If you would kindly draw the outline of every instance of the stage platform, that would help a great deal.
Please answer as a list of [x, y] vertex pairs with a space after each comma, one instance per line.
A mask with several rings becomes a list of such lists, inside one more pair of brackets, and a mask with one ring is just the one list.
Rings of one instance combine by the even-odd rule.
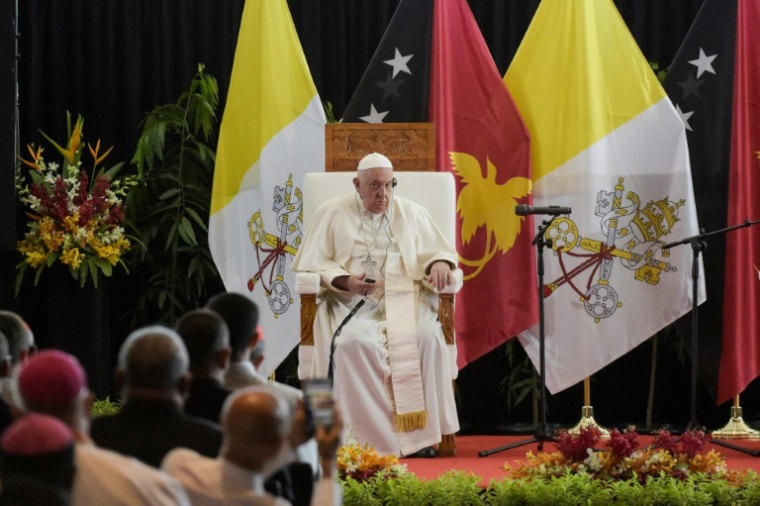
[[[457, 437], [457, 457], [440, 457], [432, 459], [402, 459], [401, 462], [407, 465], [408, 469], [421, 479], [432, 479], [452, 470], [463, 470], [471, 472], [480, 477], [482, 486], [486, 486], [491, 479], [502, 480], [507, 476], [501, 468], [506, 461], [513, 465], [515, 461], [524, 461], [528, 452], [538, 453], [537, 443], [533, 443], [498, 453], [482, 458], [478, 456], [478, 452], [495, 448], [526, 440], [529, 436], [465, 436]], [[725, 455], [728, 468], [737, 470], [752, 469], [760, 473], [760, 457], [753, 457], [745, 453], [722, 447], [711, 443], [707, 451], [713, 449]], [[752, 441], [741, 440], [728, 442], [746, 448], [760, 451], [760, 440]], [[556, 451], [556, 443], [546, 442], [542, 451], [551, 453]], [[642, 446], [649, 444], [654, 439], [650, 436], [639, 436], [639, 441]], [[599, 442], [601, 447], [605, 442]]]

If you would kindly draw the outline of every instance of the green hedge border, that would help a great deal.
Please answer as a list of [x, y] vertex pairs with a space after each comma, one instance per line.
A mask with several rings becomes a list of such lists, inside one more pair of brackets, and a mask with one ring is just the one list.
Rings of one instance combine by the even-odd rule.
[[360, 483], [352, 479], [341, 480], [343, 491], [343, 504], [347, 506], [386, 506], [390, 505], [431, 506], [447, 505], [530, 506], [621, 505], [653, 506], [684, 505], [755, 506], [760, 505], [760, 483], [756, 472], [749, 470], [743, 477], [742, 485], [735, 485], [724, 479], [703, 475], [693, 475], [684, 480], [664, 476], [657, 478], [649, 477], [643, 485], [636, 479], [626, 481], [604, 482], [586, 474], [570, 474], [543, 480], [514, 480], [506, 478], [499, 481], [492, 480], [486, 488], [479, 487], [481, 478], [465, 471], [452, 471], [432, 480], [421, 480], [411, 473], [392, 478], [385, 478], [382, 474]]

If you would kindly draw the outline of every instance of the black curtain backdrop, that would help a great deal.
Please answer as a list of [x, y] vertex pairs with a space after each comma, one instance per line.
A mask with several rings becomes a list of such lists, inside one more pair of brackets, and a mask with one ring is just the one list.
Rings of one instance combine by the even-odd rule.
[[[19, 39], [20, 141], [42, 143], [38, 128], [58, 139], [65, 138], [65, 111], [85, 116], [85, 138], [116, 146], [109, 161], [131, 160], [143, 115], [154, 106], [173, 101], [185, 90], [199, 62], [219, 80], [223, 111], [244, 0], [24, 0], [18, 4]], [[68, 279], [44, 279], [35, 291], [28, 282], [17, 300], [9, 283], [17, 257], [0, 253], [0, 306], [19, 311], [32, 325], [41, 344], [88, 350], [88, 372], [97, 379], [97, 396], [113, 395], [108, 382], [116, 351], [130, 329], [122, 316], [142, 287], [120, 272], [89, 302], [59, 285]], [[320, 96], [333, 104], [337, 118], [342, 114], [400, 0], [288, 0], [292, 16]], [[458, 399], [463, 432], [498, 432], [508, 423], [531, 423], [532, 407], [529, 402], [509, 411], [501, 383], [510, 370], [502, 347], [460, 372]], [[651, 339], [592, 378], [592, 402], [599, 422], [619, 426], [644, 422], [652, 349]], [[616, 5], [646, 57], [665, 68], [673, 58], [703, 0], [615, 0]], [[538, 6], [539, 0], [468, 0], [500, 72], [504, 74]], [[674, 353], [660, 346], [654, 409], [654, 421], [682, 427], [689, 421], [689, 366]], [[583, 398], [581, 385], [549, 398], [549, 421], [570, 425], [579, 419]], [[728, 407], [715, 407], [700, 384], [699, 420], [713, 429], [729, 419]], [[747, 419], [753, 420], [760, 407], [754, 382], [742, 398]], [[2, 215], [9, 216], [15, 204], [6, 200], [0, 201]], [[12, 171], [14, 167], [2, 166], [0, 171]]]

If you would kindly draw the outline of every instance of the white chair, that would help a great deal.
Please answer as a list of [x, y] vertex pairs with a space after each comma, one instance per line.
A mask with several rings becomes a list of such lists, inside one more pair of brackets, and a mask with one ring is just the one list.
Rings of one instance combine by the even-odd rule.
[[[399, 195], [420, 204], [426, 208], [441, 231], [448, 239], [452, 245], [456, 244], [456, 195], [453, 174], [442, 172], [393, 172], [399, 184], [395, 187], [395, 195]], [[314, 273], [297, 273], [295, 291], [301, 296], [301, 341], [299, 349], [299, 380], [307, 379], [311, 376], [314, 351], [314, 341], [313, 326], [318, 301], [321, 290], [319, 274]], [[352, 180], [355, 176], [356, 172], [320, 172], [306, 174], [303, 185], [303, 220], [304, 230], [308, 230], [309, 221], [315, 210], [322, 202], [354, 190]], [[462, 271], [458, 268], [454, 270], [455, 282], [439, 293], [439, 317], [449, 353], [449, 363], [445, 365], [450, 368], [453, 380], [457, 377], [456, 350], [453, 319], [454, 315], [454, 295], [462, 287]], [[439, 447], [439, 455], [455, 455], [455, 444], [454, 435], [445, 435]]]

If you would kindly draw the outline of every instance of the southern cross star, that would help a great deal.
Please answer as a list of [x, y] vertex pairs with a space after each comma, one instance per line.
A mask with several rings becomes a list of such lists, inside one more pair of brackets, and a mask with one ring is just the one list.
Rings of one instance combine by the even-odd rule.
[[382, 123], [383, 118], [387, 115], [389, 111], [382, 112], [378, 112], [373, 104], [371, 104], [371, 110], [369, 115], [358, 118], [368, 123]]
[[393, 72], [392, 77], [395, 78], [397, 74], [401, 71], [405, 72], [411, 75], [411, 72], [408, 67], [407, 64], [413, 56], [413, 54], [406, 56], [402, 56], [397, 47], [395, 50], [395, 58], [383, 62], [393, 67]]
[[709, 56], [708, 57], [700, 46], [699, 54], [699, 58], [695, 60], [691, 60], [687, 63], [697, 66], [697, 79], [705, 72], [716, 74], [712, 66], [712, 62], [717, 56], [717, 54]]

